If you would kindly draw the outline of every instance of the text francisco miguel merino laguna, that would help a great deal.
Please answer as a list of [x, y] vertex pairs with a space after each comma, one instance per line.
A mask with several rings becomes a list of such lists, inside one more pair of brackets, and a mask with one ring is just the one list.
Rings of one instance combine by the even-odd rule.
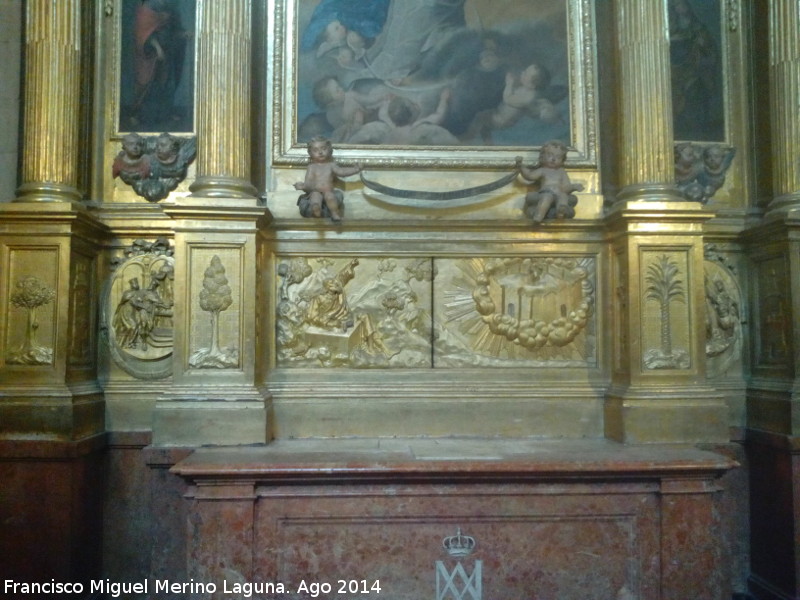
[[[87, 584], [76, 582], [59, 582], [54, 579], [48, 582], [18, 582], [11, 579], [5, 579], [3, 585], [3, 593], [27, 594], [36, 595], [37, 600], [41, 595], [79, 595], [85, 592], [102, 594], [114, 598], [132, 594], [149, 594], [153, 586], [153, 594], [215, 594], [218, 590], [218, 585], [210, 582], [196, 582], [193, 578], [188, 582], [178, 582], [167, 580], [133, 582], [113, 582], [108, 579], [92, 580]], [[267, 582], [234, 582], [222, 581], [222, 594], [235, 594], [241, 597], [250, 598], [255, 594], [301, 594], [315, 599], [322, 594], [370, 594], [379, 595], [381, 591], [381, 580], [351, 579], [340, 579], [335, 583], [324, 581], [308, 581], [304, 579], [291, 590], [285, 583]]]
[[[105, 594], [113, 598], [131, 594], [148, 594], [154, 587], [153, 593], [158, 594], [216, 593], [219, 587], [214, 583], [195, 582], [193, 578], [188, 582], [176, 582], [167, 580], [143, 581], [134, 583], [128, 582], [113, 582], [109, 580], [92, 580], [86, 584], [75, 582], [59, 582], [54, 579], [48, 582], [18, 582], [11, 579], [4, 579], [3, 593], [31, 594], [37, 596], [54, 594], [58, 595], [81, 594], [85, 592]], [[247, 583], [223, 581], [220, 592], [243, 595], [246, 599], [255, 594], [282, 594], [292, 592], [282, 583], [267, 582]], [[306, 592], [313, 592], [314, 588], [319, 589], [318, 585], [311, 584], [303, 581], [300, 586]]]

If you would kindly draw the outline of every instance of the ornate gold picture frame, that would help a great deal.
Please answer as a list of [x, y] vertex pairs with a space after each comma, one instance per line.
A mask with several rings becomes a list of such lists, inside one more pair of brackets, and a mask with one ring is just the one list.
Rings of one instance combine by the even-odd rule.
[[333, 140], [339, 159], [377, 166], [481, 168], [512, 166], [516, 157], [554, 138], [564, 140], [570, 148], [568, 162], [571, 167], [596, 167], [596, 55], [593, 0], [497, 0], [491, 3], [472, 0], [269, 0], [274, 35], [270, 58], [273, 164], [302, 165], [307, 161], [306, 142], [317, 134]]

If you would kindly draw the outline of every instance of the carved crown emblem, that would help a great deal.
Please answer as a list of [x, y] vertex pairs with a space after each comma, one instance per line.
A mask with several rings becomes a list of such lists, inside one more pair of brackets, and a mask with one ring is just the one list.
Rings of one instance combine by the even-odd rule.
[[461, 529], [458, 527], [456, 535], [445, 537], [442, 543], [444, 549], [450, 556], [457, 557], [463, 557], [468, 555], [473, 551], [476, 546], [476, 542], [474, 538], [467, 535], [463, 535]]

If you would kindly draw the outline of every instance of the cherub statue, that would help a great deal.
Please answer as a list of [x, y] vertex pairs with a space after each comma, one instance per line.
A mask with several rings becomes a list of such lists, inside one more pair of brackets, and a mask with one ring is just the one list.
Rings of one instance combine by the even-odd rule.
[[696, 145], [690, 142], [686, 142], [675, 145], [675, 176], [676, 186], [686, 199], [703, 203], [707, 203], [724, 183], [727, 172], [735, 155], [735, 148], [716, 144], [704, 146]]
[[559, 140], [550, 140], [541, 146], [538, 165], [534, 168], [528, 168], [523, 165], [521, 156], [517, 158], [517, 163], [520, 174], [529, 182], [538, 184], [537, 189], [526, 194], [524, 211], [536, 224], [540, 224], [545, 218], [572, 218], [576, 215], [574, 208], [577, 203], [577, 198], [573, 192], [582, 191], [585, 187], [579, 183], [572, 184], [564, 167], [567, 153], [567, 146]]
[[136, 193], [150, 202], [155, 202], [165, 199], [186, 177], [189, 163], [194, 160], [196, 153], [196, 142], [194, 138], [180, 138], [164, 132], [156, 137], [152, 136], [144, 137], [136, 133], [128, 133], [122, 139], [122, 151], [116, 156], [112, 166], [112, 177], [120, 177], [122, 181], [131, 186]]
[[735, 148], [716, 145], [712, 145], [705, 148], [702, 153], [702, 167], [697, 178], [698, 182], [703, 186], [705, 199], [709, 199], [721, 188], [725, 181], [726, 174], [730, 166], [735, 154]]
[[133, 185], [150, 177], [151, 169], [150, 156], [145, 153], [145, 141], [143, 137], [136, 133], [128, 133], [123, 137], [122, 144], [122, 149], [115, 158], [112, 167], [112, 175], [114, 178], [119, 177], [129, 185]]
[[341, 221], [344, 204], [342, 191], [334, 188], [336, 177], [345, 177], [359, 173], [362, 169], [360, 165], [353, 167], [344, 167], [333, 161], [332, 156], [332, 143], [326, 138], [317, 135], [308, 142], [308, 151], [310, 162], [307, 168], [304, 181], [295, 183], [294, 188], [305, 193], [298, 198], [298, 203], [301, 216], [318, 218], [326, 216], [336, 223]]

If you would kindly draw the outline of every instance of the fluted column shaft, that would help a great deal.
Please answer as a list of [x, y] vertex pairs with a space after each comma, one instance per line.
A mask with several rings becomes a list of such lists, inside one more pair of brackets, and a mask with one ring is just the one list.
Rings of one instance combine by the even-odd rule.
[[251, 142], [251, 0], [200, 0], [197, 36], [197, 134], [198, 142], [197, 177], [191, 189], [195, 196], [253, 197], [256, 191], [250, 180]]
[[17, 201], [66, 201], [79, 200], [81, 196], [78, 190], [78, 156], [81, 50], [81, 0], [28, 0], [26, 7], [25, 70], [22, 164], [22, 184], [17, 192]]
[[620, 176], [621, 198], [665, 200], [679, 199], [672, 190], [674, 181], [673, 156], [673, 136], [668, 22], [666, 0], [615, 0], [620, 78]]
[[770, 81], [773, 176], [773, 192], [775, 197], [769, 209], [788, 207], [800, 207], [800, 105], [797, 100], [800, 96], [800, 3], [796, 0], [773, 0], [769, 2], [770, 34]]

